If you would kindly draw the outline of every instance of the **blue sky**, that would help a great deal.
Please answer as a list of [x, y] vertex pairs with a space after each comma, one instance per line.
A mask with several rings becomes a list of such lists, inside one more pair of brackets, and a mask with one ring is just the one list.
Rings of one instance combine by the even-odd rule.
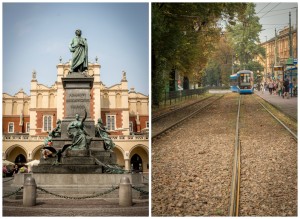
[[277, 31], [289, 25], [289, 12], [291, 12], [291, 22], [292, 26], [296, 27], [296, 8], [294, 7], [298, 7], [298, 6], [297, 2], [268, 2], [260, 3], [256, 2], [256, 12], [258, 17], [260, 17], [260, 23], [262, 24], [262, 28], [263, 30], [260, 34], [260, 41], [263, 42], [272, 38], [275, 37], [275, 27]]
[[148, 3], [3, 3], [3, 42], [3, 92], [13, 95], [23, 88], [28, 95], [30, 94], [30, 82], [32, 75], [32, 71], [36, 69], [38, 83], [50, 86], [54, 84], [56, 80], [57, 72], [56, 66], [59, 62], [60, 55], [63, 63], [69, 61], [72, 56], [68, 48], [69, 42], [75, 36], [75, 29], [81, 29], [83, 37], [87, 38], [89, 49], [89, 62], [95, 62], [95, 57], [98, 56], [98, 61], [101, 66], [100, 74], [100, 79], [105, 85], [109, 87], [120, 82], [122, 78], [122, 71], [126, 70], [129, 88], [134, 87], [136, 91], [148, 95], [149, 93], [149, 14]]

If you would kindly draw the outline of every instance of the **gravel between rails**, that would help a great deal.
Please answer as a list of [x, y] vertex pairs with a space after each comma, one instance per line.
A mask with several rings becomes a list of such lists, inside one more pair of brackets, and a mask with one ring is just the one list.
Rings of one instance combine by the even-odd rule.
[[152, 145], [152, 216], [228, 216], [233, 159], [234, 139], [238, 98], [238, 94], [228, 94], [192, 119], [165, 135], [162, 138], [153, 140]]
[[220, 97], [220, 95], [216, 95], [216, 96], [211, 97], [213, 98], [206, 99], [200, 102], [190, 106], [186, 108], [172, 113], [154, 122], [152, 122], [152, 136], [156, 135], [157, 133], [162, 131], [175, 123], [180, 120], [196, 111], [196, 110], [209, 103], [212, 102]]
[[266, 112], [252, 96], [243, 96], [241, 111], [241, 128], [240, 132], [241, 146], [241, 184], [240, 213], [241, 216], [297, 216], [297, 143], [287, 131]]

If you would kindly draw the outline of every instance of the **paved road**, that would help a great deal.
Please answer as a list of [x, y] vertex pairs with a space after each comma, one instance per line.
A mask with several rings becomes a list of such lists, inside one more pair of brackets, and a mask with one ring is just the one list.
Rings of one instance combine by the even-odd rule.
[[267, 93], [266, 90], [263, 94], [261, 91], [255, 91], [255, 94], [259, 95], [260, 97], [264, 99], [268, 102], [273, 105], [284, 113], [288, 115], [297, 120], [297, 97], [290, 97], [289, 99], [280, 97], [277, 95], [270, 95], [268, 91]]

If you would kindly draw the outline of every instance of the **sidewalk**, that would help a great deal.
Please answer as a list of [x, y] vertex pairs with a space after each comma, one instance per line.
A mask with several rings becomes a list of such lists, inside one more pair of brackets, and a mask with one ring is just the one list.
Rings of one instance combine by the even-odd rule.
[[297, 102], [298, 98], [296, 97], [289, 97], [289, 99], [280, 97], [281, 96], [275, 95], [270, 95], [268, 91], [264, 91], [264, 93], [263, 93], [260, 91], [255, 91], [255, 95], [256, 94], [261, 97], [268, 102], [276, 107], [284, 113], [295, 119], [297, 122]]

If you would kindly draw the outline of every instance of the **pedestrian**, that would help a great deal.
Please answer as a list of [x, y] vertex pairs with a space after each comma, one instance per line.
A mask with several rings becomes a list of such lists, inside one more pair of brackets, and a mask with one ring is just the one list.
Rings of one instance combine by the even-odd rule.
[[6, 177], [6, 175], [8, 172], [6, 165], [3, 165], [3, 177]]
[[18, 165], [15, 165], [13, 171], [13, 175], [17, 174], [19, 172], [19, 168]]
[[289, 81], [287, 77], [285, 77], [285, 79], [283, 83], [284, 89], [284, 93], [282, 97], [284, 98], [286, 96], [288, 99], [289, 85]]
[[277, 89], [278, 87], [277, 82], [273, 82], [273, 95], [276, 95], [277, 93]]
[[278, 95], [281, 96], [282, 94], [282, 84], [279, 80], [278, 82]]
[[293, 95], [293, 86], [294, 88], [292, 80], [289, 84], [289, 89], [291, 98]]
[[268, 84], [269, 91], [270, 95], [272, 95], [273, 89], [274, 86], [272, 81], [270, 80]]
[[264, 88], [264, 83], [261, 83], [261, 93], [264, 94], [265, 86]]

